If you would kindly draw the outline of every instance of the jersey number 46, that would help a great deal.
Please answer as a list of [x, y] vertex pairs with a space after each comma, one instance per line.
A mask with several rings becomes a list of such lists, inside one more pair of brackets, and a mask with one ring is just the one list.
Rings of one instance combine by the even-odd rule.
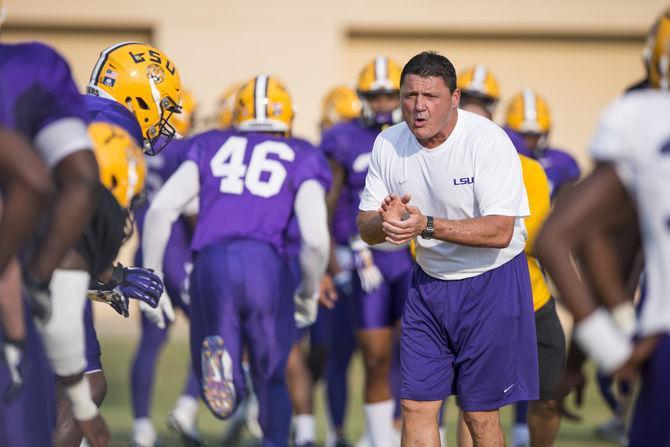
[[255, 145], [252, 149], [252, 154], [248, 165], [244, 164], [248, 140], [244, 137], [232, 136], [219, 149], [210, 162], [212, 173], [215, 177], [222, 177], [219, 188], [222, 193], [235, 194], [242, 194], [245, 188], [254, 195], [266, 198], [271, 197], [279, 193], [286, 178], [287, 172], [283, 164], [278, 160], [266, 158], [273, 153], [281, 160], [289, 162], [293, 161], [295, 157], [295, 152], [290, 146], [283, 142], [275, 141], [266, 141]]

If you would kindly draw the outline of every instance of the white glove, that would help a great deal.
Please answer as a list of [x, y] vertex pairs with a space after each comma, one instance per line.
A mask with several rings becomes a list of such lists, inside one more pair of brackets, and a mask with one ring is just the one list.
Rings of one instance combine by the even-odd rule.
[[303, 297], [301, 292], [302, 288], [300, 286], [294, 295], [295, 310], [294, 318], [297, 328], [302, 329], [312, 325], [316, 322], [318, 313], [319, 297], [319, 293], [318, 291], [313, 295], [309, 297]]
[[350, 246], [353, 252], [354, 260], [354, 265], [357, 271], [363, 291], [366, 293], [370, 293], [380, 287], [380, 285], [385, 281], [380, 271], [374, 263], [373, 256], [368, 245], [357, 236], [351, 239]]
[[[166, 325], [165, 321], [166, 317], [169, 322], [173, 322], [175, 319], [175, 313], [171, 301], [165, 292], [162, 293], [156, 308], [152, 308], [149, 304], [143, 301], [140, 301], [139, 306], [140, 309], [149, 320], [155, 324], [161, 329], [165, 329]], [[163, 273], [156, 271], [155, 274], [160, 277], [162, 283], [163, 281]]]

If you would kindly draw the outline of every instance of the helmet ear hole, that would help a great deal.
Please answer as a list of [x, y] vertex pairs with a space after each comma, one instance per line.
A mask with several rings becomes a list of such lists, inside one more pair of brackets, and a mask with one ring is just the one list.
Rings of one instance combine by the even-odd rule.
[[112, 175], [111, 178], [111, 188], [112, 190], [116, 188], [118, 185], [118, 180], [116, 176], [114, 175]]
[[141, 97], [135, 97], [136, 100], [141, 109], [145, 110], [149, 110], [149, 106], [147, 104]]

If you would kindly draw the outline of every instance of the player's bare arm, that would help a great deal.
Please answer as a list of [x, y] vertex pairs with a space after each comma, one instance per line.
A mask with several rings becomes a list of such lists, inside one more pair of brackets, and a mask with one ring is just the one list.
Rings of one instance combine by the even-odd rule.
[[[580, 279], [571, 259], [573, 252], [590, 253], [594, 251], [583, 252], [587, 240], [597, 231], [612, 222], [612, 215], [620, 209], [622, 203], [630, 201], [614, 170], [609, 166], [604, 165], [597, 168], [592, 175], [570, 190], [566, 191], [562, 200], [557, 203], [553, 213], [547, 220], [538, 237], [536, 248], [541, 263], [550, 274], [560, 292], [567, 306], [578, 323], [596, 309], [596, 303], [586, 284]], [[589, 270], [596, 278], [604, 270], [594, 262]], [[607, 263], [603, 268], [607, 270]]]
[[345, 178], [345, 170], [341, 164], [331, 158], [328, 163], [332, 173], [332, 183], [331, 187], [327, 193], [326, 198], [329, 225], [332, 227], [332, 221]]
[[46, 237], [29, 265], [29, 270], [36, 281], [47, 281], [69, 248], [75, 243], [88, 223], [97, 203], [96, 197], [99, 185], [98, 167], [93, 152], [88, 150], [82, 150], [73, 153], [62, 160], [54, 169], [54, 178], [60, 192], [55, 204], [53, 214]]
[[0, 128], [0, 141], [2, 141], [2, 157], [0, 157], [0, 175], [3, 190], [2, 217], [0, 224], [0, 273], [4, 271], [10, 260], [31, 235], [37, 223], [45, 202], [53, 190], [53, 188], [47, 168], [24, 139], [13, 133]]

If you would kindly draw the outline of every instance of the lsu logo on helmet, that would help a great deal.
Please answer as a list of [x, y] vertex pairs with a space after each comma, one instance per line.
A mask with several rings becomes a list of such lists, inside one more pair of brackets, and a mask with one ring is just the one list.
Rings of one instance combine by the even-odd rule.
[[[179, 73], [173, 61], [158, 49], [148, 44], [137, 42], [124, 42], [109, 47], [102, 51], [92, 73], [88, 87], [88, 93], [112, 99], [126, 106], [135, 114], [145, 139], [145, 151], [151, 155], [158, 153], [174, 136], [176, 132], [170, 122], [170, 115], [181, 112], [182, 88]], [[163, 137], [161, 144], [157, 144], [160, 137]]]
[[123, 128], [110, 123], [97, 122], [89, 124], [88, 131], [93, 142], [94, 152], [99, 168], [100, 182], [113, 194], [120, 206], [126, 209], [130, 208], [134, 200], [141, 196], [143, 190], [146, 173], [146, 165], [142, 151], [138, 148], [133, 139]]
[[656, 20], [648, 35], [646, 45], [643, 54], [644, 61], [650, 86], [654, 88], [658, 88], [667, 90], [670, 89], [670, 7]]
[[476, 65], [465, 70], [458, 74], [457, 79], [457, 87], [461, 90], [462, 94], [476, 96], [496, 102], [500, 99], [500, 90], [498, 81], [487, 67], [483, 65]]
[[262, 132], [280, 132], [288, 135], [291, 131], [294, 113], [291, 97], [282, 83], [275, 77], [265, 74], [261, 74], [244, 84], [238, 91], [233, 112], [233, 124], [237, 130], [245, 132], [257, 131]]
[[531, 89], [524, 89], [523, 91], [516, 94], [512, 97], [509, 103], [506, 114], [506, 125], [513, 130], [519, 133], [526, 134], [547, 134], [551, 127], [551, 114], [547, 102], [539, 95]]
[[322, 104], [322, 110], [320, 124], [321, 129], [324, 130], [339, 122], [354, 119], [360, 116], [362, 105], [357, 93], [351, 88], [344, 86], [337, 86], [327, 92]]
[[169, 120], [169, 122], [175, 130], [178, 135], [182, 137], [187, 136], [192, 127], [194, 121], [196, 108], [197, 108], [197, 103], [192, 95], [189, 91], [184, 89], [182, 92], [181, 113], [177, 114], [172, 114]]

